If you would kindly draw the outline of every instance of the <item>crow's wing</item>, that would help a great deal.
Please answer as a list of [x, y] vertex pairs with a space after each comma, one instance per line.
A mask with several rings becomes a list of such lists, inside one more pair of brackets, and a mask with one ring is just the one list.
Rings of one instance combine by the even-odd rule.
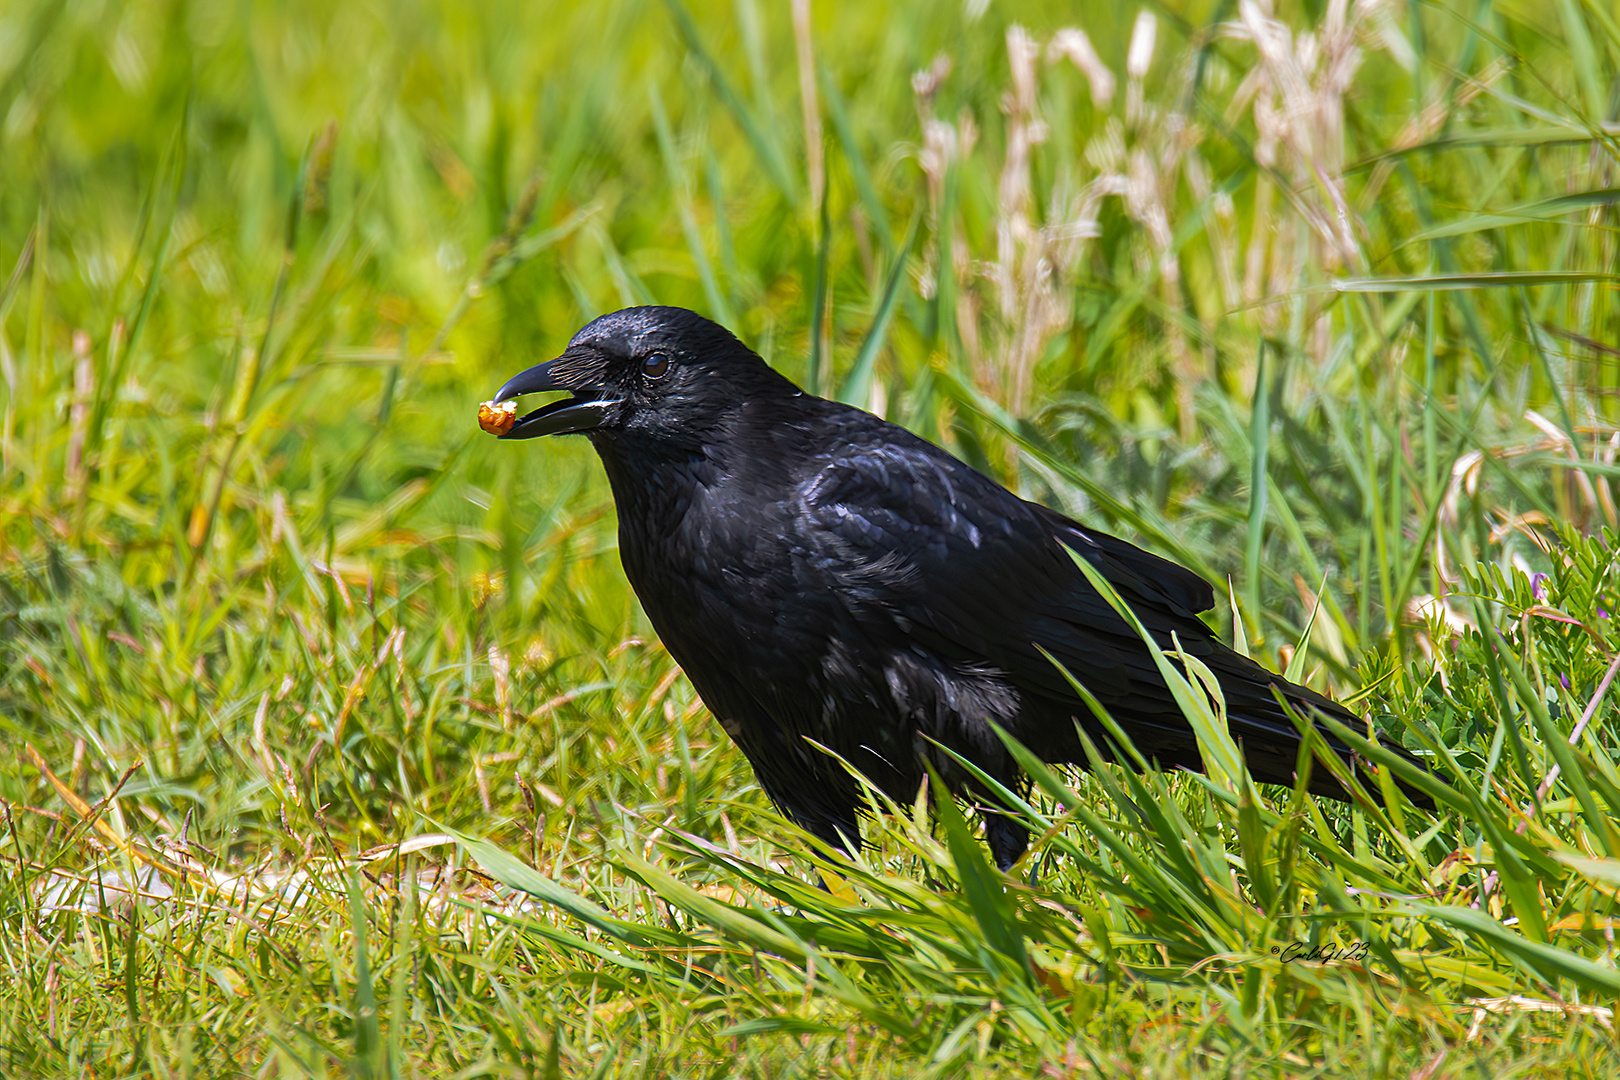
[[1194, 574], [1111, 537], [1095, 534], [1062, 516], [1022, 500], [938, 448], [884, 424], [887, 429], [843, 442], [801, 489], [803, 526], [835, 588], [870, 631], [874, 622], [891, 619], [897, 632], [958, 664], [999, 669], [1021, 687], [1072, 700], [1065, 681], [1035, 646], [1046, 648], [1099, 695], [1122, 700], [1159, 679], [1139, 638], [1090, 586], [1068, 556], [1060, 539], [1091, 559], [1151, 628], [1208, 635], [1193, 612], [1212, 603], [1212, 589]]
[[[1050, 754], [1074, 749], [1068, 716], [1085, 712], [1042, 648], [1103, 701], [1144, 753], [1166, 765], [1200, 763], [1192, 733], [1137, 633], [1091, 587], [1064, 548], [1071, 547], [1100, 570], [1165, 649], [1173, 638], [1220, 676], [1234, 736], [1242, 740], [1257, 777], [1287, 782], [1293, 770], [1298, 733], [1272, 696], [1271, 685], [1283, 686], [1292, 699], [1348, 715], [1315, 694], [1292, 685], [1221, 645], [1195, 613], [1213, 606], [1213, 588], [1192, 572], [1018, 497], [938, 448], [884, 423], [883, 429], [845, 431], [837, 449], [823, 456], [815, 473], [801, 484], [801, 525], [825, 575], [870, 637], [894, 649], [921, 648], [964, 670], [999, 672], [1022, 693], [1026, 703], [1013, 734]], [[1096, 731], [1087, 714], [1080, 721]]]
[[1212, 609], [1215, 599], [1213, 586], [1193, 571], [1111, 535], [1084, 526], [1058, 512], [1037, 504], [1028, 504], [1046, 522], [1052, 534], [1068, 546], [1086, 555], [1116, 588], [1130, 591], [1145, 601], [1163, 603], [1188, 616]]

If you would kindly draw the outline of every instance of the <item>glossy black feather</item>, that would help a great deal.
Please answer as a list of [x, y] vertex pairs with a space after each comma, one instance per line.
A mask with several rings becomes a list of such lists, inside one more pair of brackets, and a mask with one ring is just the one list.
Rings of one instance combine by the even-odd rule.
[[[1138, 636], [1086, 582], [1067, 549], [1091, 560], [1167, 649], [1173, 635], [1220, 677], [1232, 727], [1257, 781], [1292, 784], [1300, 739], [1273, 695], [1274, 686], [1297, 705], [1353, 720], [1345, 709], [1264, 669], [1222, 645], [1196, 615], [1214, 604], [1212, 587], [1190, 571], [1013, 494], [934, 445], [868, 413], [803, 393], [721, 328], [679, 308], [638, 308], [607, 315], [579, 332], [565, 355], [568, 386], [624, 402], [589, 436], [604, 462], [618, 508], [623, 565], [652, 623], [709, 708], [746, 754], [766, 792], [789, 817], [828, 841], [858, 845], [858, 785], [816, 743], [839, 755], [901, 803], [914, 799], [929, 762], [958, 790], [971, 789], [967, 775], [928, 740], [950, 747], [1011, 787], [1023, 779], [990, 724], [999, 724], [1049, 762], [1084, 762], [1076, 721], [1105, 747], [1103, 732], [1041, 649], [1048, 651], [1104, 702], [1143, 753], [1164, 767], [1202, 767], [1195, 740]], [[998, 861], [1007, 866], [1027, 843], [1022, 829], [991, 816], [987, 833]], [[1344, 798], [1326, 768], [1312, 773], [1313, 792]], [[653, 354], [670, 360], [667, 372], [650, 379]]]

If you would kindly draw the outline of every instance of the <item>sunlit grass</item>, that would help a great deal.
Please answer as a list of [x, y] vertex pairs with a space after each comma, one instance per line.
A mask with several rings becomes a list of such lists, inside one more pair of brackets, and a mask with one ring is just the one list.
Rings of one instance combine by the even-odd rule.
[[[0, 1029], [6, 1075], [1301, 1075], [1611, 1074], [1620, 788], [1612, 730], [1615, 416], [1613, 21], [1595, 8], [1370, 4], [1133, 6], [819, 5], [796, 28], [787, 6], [627, 2], [610, 5], [15, 4], [0, 13], [0, 735], [16, 764], [0, 771]], [[970, 814], [891, 805], [860, 864], [842, 864], [782, 822], [653, 635], [618, 569], [610, 499], [584, 443], [500, 444], [476, 431], [475, 404], [601, 311], [653, 299], [719, 316], [794, 379], [904, 422], [1014, 487], [1224, 580], [1216, 623], [1274, 666], [1348, 698], [1448, 779], [1432, 815], [1381, 791], [1353, 809], [1216, 776], [1041, 771], [1020, 811], [1040, 839], [1010, 880], [986, 863]], [[1340, 962], [1299, 961], [1288, 948], [1327, 947]]]

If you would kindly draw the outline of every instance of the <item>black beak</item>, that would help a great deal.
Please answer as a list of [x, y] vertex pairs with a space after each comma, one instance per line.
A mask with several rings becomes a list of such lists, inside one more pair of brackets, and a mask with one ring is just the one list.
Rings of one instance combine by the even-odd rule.
[[575, 396], [551, 403], [520, 418], [508, 432], [500, 437], [504, 439], [525, 439], [547, 435], [574, 433], [588, 431], [601, 425], [615, 400], [610, 397], [596, 397], [594, 389], [576, 389], [560, 381], [555, 370], [563, 357], [523, 371], [503, 385], [492, 400], [499, 403], [530, 393], [561, 390], [568, 391]]

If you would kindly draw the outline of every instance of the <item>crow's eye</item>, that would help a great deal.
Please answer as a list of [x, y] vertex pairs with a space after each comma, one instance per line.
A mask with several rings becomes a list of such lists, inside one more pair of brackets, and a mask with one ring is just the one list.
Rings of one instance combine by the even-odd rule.
[[647, 377], [656, 379], [662, 377], [667, 371], [670, 365], [669, 358], [664, 353], [654, 353], [645, 358], [643, 362], [643, 372]]

